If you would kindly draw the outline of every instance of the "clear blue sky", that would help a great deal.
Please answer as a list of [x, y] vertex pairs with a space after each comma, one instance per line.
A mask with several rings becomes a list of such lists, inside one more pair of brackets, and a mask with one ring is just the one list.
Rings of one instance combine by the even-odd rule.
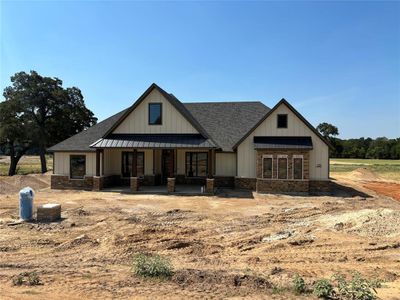
[[199, 101], [224, 101], [259, 100], [271, 107], [284, 96], [315, 126], [324, 121], [332, 123], [339, 127], [341, 138], [368, 136], [400, 137], [400, 2], [394, 2], [157, 2], [107, 1], [27, 1], [1, 1], [1, 24], [0, 89], [10, 84], [9, 78], [14, 72], [36, 70], [41, 74], [62, 79], [65, 86], [77, 86], [82, 90], [87, 105], [101, 120], [131, 105], [151, 83], [155, 82], [184, 102]]

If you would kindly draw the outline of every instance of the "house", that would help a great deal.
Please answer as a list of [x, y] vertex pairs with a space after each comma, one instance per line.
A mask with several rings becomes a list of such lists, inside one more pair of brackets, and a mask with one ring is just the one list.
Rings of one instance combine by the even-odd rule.
[[329, 187], [329, 144], [307, 120], [284, 99], [280, 101], [271, 109], [260, 102], [228, 102], [182, 103], [174, 96], [153, 83], [138, 99], [132, 106], [50, 148], [49, 152], [54, 152], [54, 166], [51, 178], [51, 187], [57, 189], [71, 188], [100, 190], [105, 187], [127, 185], [134, 191], [140, 190], [140, 186], [165, 185], [165, 191], [173, 192], [176, 186], [184, 184], [196, 184], [205, 186], [207, 191], [212, 193], [216, 187], [227, 186], [250, 189], [265, 193], [322, 191]]

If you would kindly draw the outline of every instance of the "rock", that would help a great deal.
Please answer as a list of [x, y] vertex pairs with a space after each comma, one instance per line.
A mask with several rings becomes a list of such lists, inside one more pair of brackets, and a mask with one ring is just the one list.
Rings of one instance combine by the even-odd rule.
[[282, 272], [283, 270], [282, 268], [278, 267], [275, 266], [270, 272], [271, 275], [274, 275]]
[[345, 225], [341, 222], [338, 223], [337, 222], [334, 226], [334, 229], [338, 231], [339, 231], [343, 230], [344, 226]]
[[292, 236], [292, 232], [288, 231], [283, 231], [272, 235], [262, 238], [262, 242], [270, 242], [280, 240], [286, 239]]

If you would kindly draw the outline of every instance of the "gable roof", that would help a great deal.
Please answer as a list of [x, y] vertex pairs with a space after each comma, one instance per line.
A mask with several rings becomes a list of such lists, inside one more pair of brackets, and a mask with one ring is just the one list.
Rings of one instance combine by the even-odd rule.
[[105, 134], [120, 117], [124, 114], [126, 110], [124, 110], [92, 126], [86, 130], [81, 131], [80, 133], [76, 134], [65, 140], [47, 149], [49, 152], [60, 151], [72, 151], [70, 152], [79, 151], [95, 151], [95, 149], [91, 148], [90, 149], [90, 145], [95, 142]]
[[270, 109], [261, 102], [204, 102], [202, 103], [184, 103], [184, 105], [199, 122], [219, 147], [224, 151], [233, 151], [233, 147], [241, 138], [244, 135], [255, 126]]
[[233, 147], [233, 149], [236, 149], [253, 131], [266, 119], [281, 105], [284, 104], [301, 120], [304, 124], [320, 138], [328, 147], [332, 149], [334, 148], [329, 141], [327, 141], [316, 129], [286, 100], [282, 98], [266, 115], [262, 118], [244, 135], [242, 137]]
[[199, 133], [205, 137], [210, 138], [210, 137], [204, 129], [190, 113], [180, 101], [173, 95], [168, 93], [157, 85], [158, 84], [153, 83], [135, 102], [132, 106], [127, 109], [124, 113], [106, 133], [101, 137], [106, 137], [114, 131], [128, 116], [134, 109], [140, 105], [151, 92], [155, 89], [163, 95], [165, 99], [171, 103], [174, 107], [174, 108], [178, 110], [181, 114]]

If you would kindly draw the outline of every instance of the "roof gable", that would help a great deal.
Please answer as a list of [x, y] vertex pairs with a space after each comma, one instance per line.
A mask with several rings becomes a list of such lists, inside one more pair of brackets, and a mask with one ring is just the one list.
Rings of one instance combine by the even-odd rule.
[[[103, 137], [107, 137], [109, 134], [116, 133], [134, 134], [137, 133], [157, 134], [166, 133], [185, 133], [190, 134], [199, 133], [203, 136], [208, 138], [209, 137], [207, 133], [181, 102], [174, 96], [166, 92], [157, 85], [153, 83], [123, 115], [106, 133]], [[148, 125], [148, 103], [162, 103], [162, 125]]]
[[329, 147], [332, 149], [333, 147], [316, 129], [286, 100], [283, 97], [266, 115], [257, 122], [253, 128], [252, 128], [244, 135], [242, 137], [234, 146], [233, 148], [235, 149], [253, 132], [268, 118], [274, 114], [282, 105], [285, 105], [297, 118], [301, 120], [304, 125], [306, 126], [319, 138]]

